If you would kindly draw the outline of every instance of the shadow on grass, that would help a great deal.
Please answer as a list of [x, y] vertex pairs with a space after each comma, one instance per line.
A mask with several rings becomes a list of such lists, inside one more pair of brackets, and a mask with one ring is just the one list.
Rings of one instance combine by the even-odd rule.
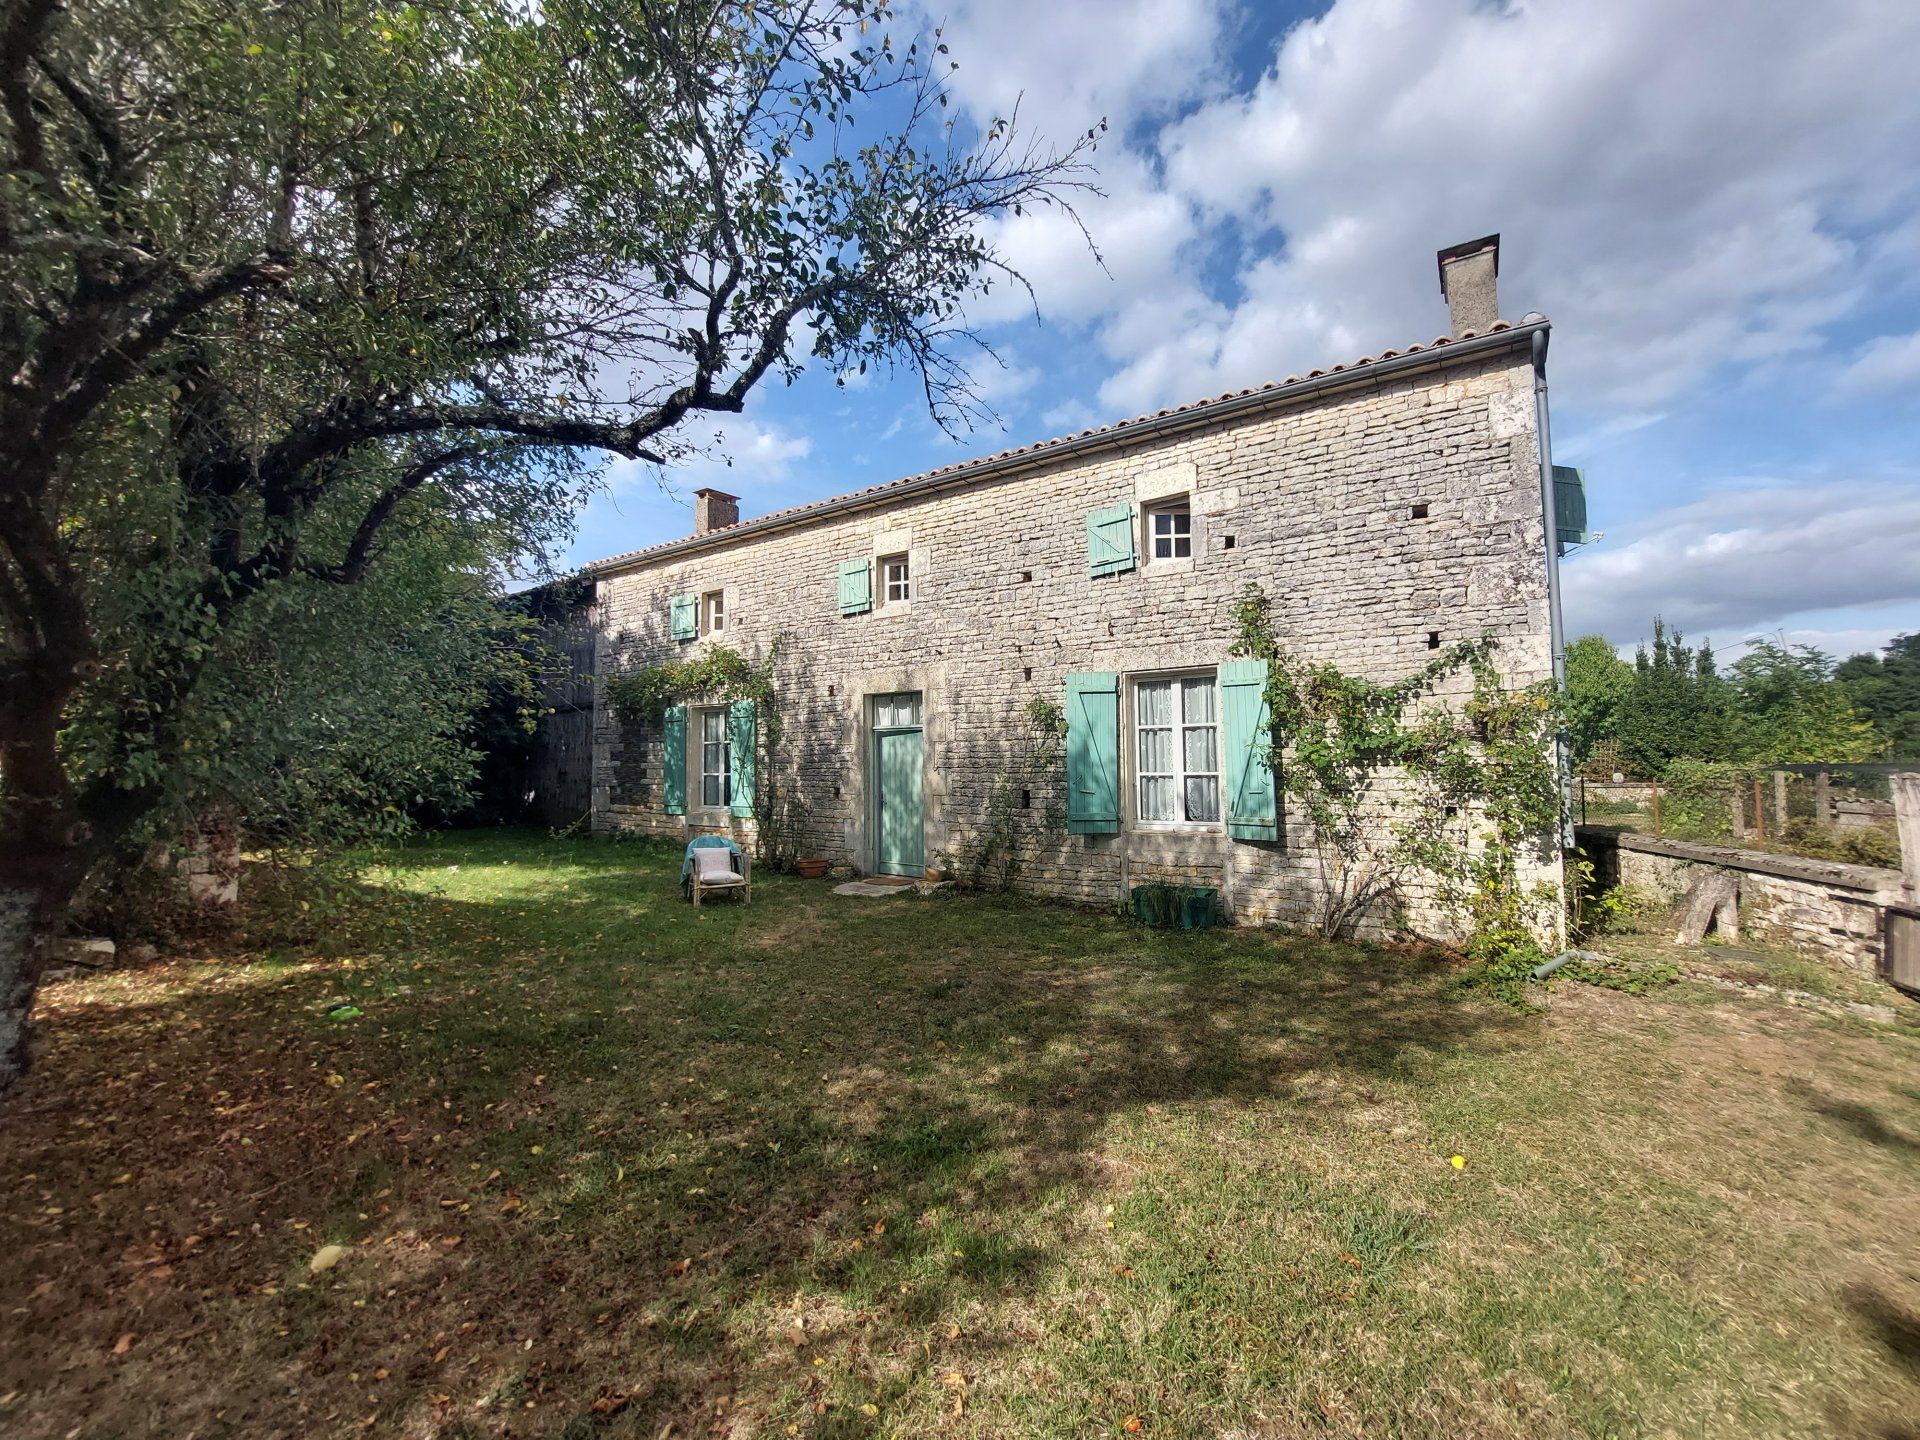
[[1866, 1105], [1832, 1096], [1803, 1081], [1796, 1080], [1788, 1085], [1789, 1090], [1805, 1101], [1814, 1112], [1840, 1125], [1868, 1144], [1912, 1154], [1920, 1154], [1920, 1139], [1889, 1124], [1877, 1111]]
[[[0, 1302], [31, 1315], [8, 1370], [29, 1375], [25, 1433], [63, 1433], [80, 1390], [115, 1434], [300, 1432], [357, 1417], [381, 1434], [524, 1408], [593, 1433], [698, 1433], [728, 1414], [837, 1434], [880, 1433], [855, 1399], [904, 1402], [1018, 1336], [981, 1336], [936, 1349], [929, 1338], [980, 1302], [1018, 1313], [1085, 1244], [1074, 1210], [1108, 1192], [1113, 1128], [1143, 1110], [1179, 1107], [1201, 1118], [1269, 1101], [1259, 1123], [1313, 1128], [1366, 1101], [1371, 1080], [1416, 1076], [1434, 1053], [1500, 1041], [1514, 1017], [1455, 995], [1447, 967], [1431, 959], [1241, 933], [1162, 935], [1082, 912], [992, 898], [845, 900], [816, 885], [770, 877], [751, 905], [694, 912], [677, 898], [678, 848], [499, 839], [478, 849], [574, 868], [550, 886], [536, 864], [503, 866], [497, 897], [381, 895], [335, 944], [355, 965], [290, 976], [270, 987], [178, 984], [161, 996], [63, 1009], [31, 1094], [71, 1099], [72, 1112], [23, 1125], [7, 1192], [6, 1243], [30, 1260], [0, 1285]], [[322, 1237], [356, 1246], [352, 1262], [309, 1282], [301, 1264]], [[48, 1195], [97, 1198], [82, 1221], [26, 1217]], [[338, 993], [357, 1000], [364, 1020], [329, 1026], [319, 1007]], [[1414, 1244], [1398, 1216], [1382, 1215], [1380, 1244]], [[475, 842], [442, 841], [428, 855], [474, 855]], [[122, 1328], [153, 1341], [113, 1355]], [[61, 1358], [85, 1355], [48, 1387]]]
[[1845, 1302], [1878, 1342], [1909, 1374], [1920, 1375], [1920, 1317], [1891, 1298], [1878, 1285], [1862, 1281], [1848, 1286], [1842, 1293]]

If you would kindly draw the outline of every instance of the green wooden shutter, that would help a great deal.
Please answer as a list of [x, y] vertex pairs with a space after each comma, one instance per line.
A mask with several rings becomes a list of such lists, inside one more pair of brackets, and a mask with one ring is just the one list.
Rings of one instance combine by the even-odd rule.
[[1067, 736], [1068, 832], [1076, 834], [1113, 834], [1119, 830], [1119, 677], [1111, 673], [1080, 673], [1067, 676]]
[[1089, 571], [1094, 578], [1130, 571], [1135, 567], [1134, 524], [1135, 511], [1132, 503], [1121, 503], [1089, 511], [1086, 522]]
[[1557, 542], [1561, 553], [1572, 547], [1587, 543], [1589, 538], [1586, 500], [1583, 471], [1575, 467], [1556, 465], [1552, 469]]
[[872, 607], [872, 562], [868, 560], [852, 560], [841, 563], [838, 578], [838, 594], [840, 611], [843, 616], [869, 612]]
[[673, 639], [682, 641], [696, 638], [698, 629], [698, 597], [693, 594], [674, 595], [670, 601], [670, 632]]
[[1228, 661], [1219, 668], [1228, 792], [1227, 821], [1230, 835], [1241, 840], [1278, 840], [1275, 778], [1269, 760], [1272, 725], [1265, 694], [1269, 666], [1263, 661]]
[[730, 812], [736, 816], [751, 816], [754, 812], [754, 797], [756, 774], [755, 750], [757, 726], [755, 706], [753, 700], [737, 700], [730, 705], [728, 715], [730, 750]]
[[684, 815], [686, 811], [686, 775], [687, 709], [683, 706], [674, 706], [666, 710], [663, 720], [663, 742], [662, 746], [663, 768], [664, 809], [667, 814]]

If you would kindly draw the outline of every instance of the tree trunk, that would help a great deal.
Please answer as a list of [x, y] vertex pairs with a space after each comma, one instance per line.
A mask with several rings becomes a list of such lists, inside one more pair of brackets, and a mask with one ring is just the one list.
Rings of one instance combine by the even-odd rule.
[[10, 1086], [28, 1067], [29, 1016], [37, 987], [46, 970], [73, 891], [71, 886], [56, 884], [34, 888], [17, 888], [8, 877], [0, 877], [0, 1090]]

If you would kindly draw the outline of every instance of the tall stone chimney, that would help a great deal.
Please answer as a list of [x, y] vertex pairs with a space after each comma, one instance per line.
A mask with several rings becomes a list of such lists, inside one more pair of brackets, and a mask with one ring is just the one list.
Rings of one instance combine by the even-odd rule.
[[739, 520], [738, 497], [712, 488], [701, 488], [695, 491], [695, 535], [701, 535], [737, 524]]
[[1450, 310], [1450, 333], [1456, 337], [1468, 331], [1484, 335], [1498, 318], [1497, 281], [1500, 241], [1498, 233], [1440, 250], [1437, 257], [1441, 289]]

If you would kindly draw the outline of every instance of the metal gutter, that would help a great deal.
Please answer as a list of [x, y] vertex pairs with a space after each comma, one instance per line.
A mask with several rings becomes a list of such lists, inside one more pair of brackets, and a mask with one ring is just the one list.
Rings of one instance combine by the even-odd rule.
[[[1334, 390], [1366, 386], [1530, 343], [1535, 348], [1536, 401], [1544, 428], [1544, 342], [1550, 323], [1541, 318], [1480, 335], [1243, 394], [1045, 444], [1023, 452], [984, 458], [914, 479], [823, 501], [788, 513], [769, 516], [584, 566], [582, 576], [597, 577], [646, 568], [650, 565], [864, 509], [891, 505], [901, 500], [958, 487], [1106, 449], [1130, 447], [1142, 441], [1215, 425], [1223, 420], [1311, 400]], [[1542, 443], [1556, 678], [1562, 665], [1551, 485], [1551, 463], [1542, 428]]]

